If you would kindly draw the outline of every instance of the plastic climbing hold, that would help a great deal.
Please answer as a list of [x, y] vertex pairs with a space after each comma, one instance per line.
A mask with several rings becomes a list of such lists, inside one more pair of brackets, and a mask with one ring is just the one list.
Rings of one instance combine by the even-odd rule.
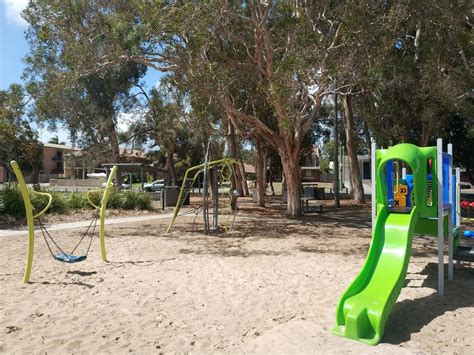
[[465, 238], [474, 238], [474, 231], [469, 230], [465, 230], [463, 234]]

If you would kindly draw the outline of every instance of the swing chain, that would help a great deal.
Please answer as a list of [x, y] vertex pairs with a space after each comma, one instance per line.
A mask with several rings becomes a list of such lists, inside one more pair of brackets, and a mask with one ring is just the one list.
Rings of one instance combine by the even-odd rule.
[[[64, 251], [49, 233], [41, 218], [38, 218], [37, 220], [44, 239], [51, 255], [55, 258], [57, 258], [53, 251], [49, 242], [48, 239], [49, 238], [56, 248], [64, 255], [73, 255], [73, 254], [81, 244], [88, 234], [90, 237], [89, 243], [85, 255], [83, 255], [87, 257], [90, 250], [94, 234], [96, 229], [97, 223], [99, 217], [97, 211], [94, 211], [91, 222], [82, 236], [78, 242], [69, 254]], [[92, 233], [90, 231], [92, 227]]]

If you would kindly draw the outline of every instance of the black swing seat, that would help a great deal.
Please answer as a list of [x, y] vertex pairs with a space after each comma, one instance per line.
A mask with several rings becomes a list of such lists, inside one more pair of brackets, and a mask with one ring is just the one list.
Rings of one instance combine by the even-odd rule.
[[81, 262], [87, 259], [87, 255], [75, 255], [64, 253], [59, 253], [54, 255], [54, 258], [58, 261], [66, 263], [74, 263]]

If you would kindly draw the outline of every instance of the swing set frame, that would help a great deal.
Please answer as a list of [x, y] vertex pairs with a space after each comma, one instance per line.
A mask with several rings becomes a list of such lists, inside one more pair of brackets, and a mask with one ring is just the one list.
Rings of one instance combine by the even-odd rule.
[[[45, 214], [51, 206], [53, 199], [51, 194], [32, 190], [30, 191], [27, 186], [25, 180], [17, 162], [15, 161], [11, 161], [11, 166], [16, 176], [18, 184], [23, 200], [25, 208], [28, 230], [28, 239], [26, 265], [23, 277], [23, 283], [29, 283], [33, 261], [35, 236], [35, 219], [39, 218]], [[91, 190], [87, 192], [87, 198], [88, 202], [96, 211], [100, 211], [99, 216], [100, 223], [99, 232], [101, 255], [102, 261], [107, 261], [105, 242], [105, 216], [107, 201], [117, 172], [117, 168], [115, 165], [111, 170], [110, 174], [108, 178], [106, 188], [98, 190]], [[30, 193], [48, 197], [48, 202], [44, 209], [33, 215], [34, 208], [31, 202]], [[104, 191], [101, 201], [100, 206], [95, 205], [91, 200], [90, 196], [92, 193]]]

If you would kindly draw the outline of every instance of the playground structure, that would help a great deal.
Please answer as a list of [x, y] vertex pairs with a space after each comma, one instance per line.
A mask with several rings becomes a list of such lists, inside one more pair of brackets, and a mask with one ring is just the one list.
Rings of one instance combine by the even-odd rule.
[[[204, 163], [190, 168], [185, 172], [184, 178], [174, 210], [172, 219], [167, 229], [168, 234], [175, 222], [184, 203], [188, 197], [194, 185], [201, 174], [203, 186], [202, 191], [202, 204], [181, 215], [190, 214], [194, 214], [193, 229], [198, 215], [202, 212], [204, 227], [204, 233], [209, 234], [220, 229], [219, 222], [219, 190], [223, 190], [223, 185], [229, 182], [230, 188], [223, 194], [228, 196], [229, 201], [228, 206], [232, 212], [227, 215], [223, 227], [225, 231], [232, 230], [237, 211], [237, 196], [233, 190], [234, 166], [238, 161], [232, 158], [225, 158], [213, 161], [208, 161], [209, 150], [206, 155], [206, 159]], [[209, 221], [209, 209], [212, 209], [212, 225]], [[211, 193], [211, 201], [209, 201], [209, 189]], [[194, 173], [192, 178], [188, 177]]]
[[[24, 283], [29, 283], [33, 260], [35, 237], [35, 220], [37, 220], [43, 235], [45, 241], [52, 256], [58, 261], [68, 263], [74, 263], [86, 260], [90, 249], [98, 218], [100, 220], [99, 227], [99, 237], [100, 241], [101, 257], [103, 261], [107, 261], [105, 242], [105, 214], [108, 197], [113, 186], [113, 181], [117, 171], [117, 167], [113, 167], [110, 172], [105, 189], [87, 191], [87, 199], [89, 203], [94, 209], [93, 217], [89, 226], [71, 252], [65, 252], [51, 236], [42, 222], [41, 218], [48, 210], [51, 206], [53, 200], [51, 194], [35, 191], [29, 191], [24, 179], [23, 175], [16, 161], [12, 161], [11, 165], [16, 176], [23, 200], [25, 208], [28, 228], [28, 240], [26, 266], [23, 278]], [[39, 212], [33, 215], [34, 209], [30, 197], [30, 193], [34, 195], [44, 196], [48, 198], [48, 204]], [[86, 252], [81, 255], [73, 255], [78, 248], [82, 242], [89, 234], [90, 240]], [[102, 197], [98, 206], [91, 201], [91, 193], [102, 193]], [[48, 237], [59, 252], [57, 254], [53, 253], [53, 247], [48, 243]]]
[[[461, 214], [461, 220], [469, 221], [473, 221], [474, 219], [474, 201], [472, 202], [466, 201], [468, 200], [464, 200], [460, 202]], [[465, 214], [463, 217], [463, 213]]]
[[[372, 147], [372, 241], [367, 258], [361, 271], [343, 294], [337, 306], [336, 327], [332, 330], [334, 334], [374, 345], [378, 344], [382, 339], [386, 322], [404, 284], [411, 252], [413, 234], [431, 235], [438, 238], [438, 295], [444, 295], [444, 251], [445, 237], [448, 236], [448, 279], [453, 280], [453, 260], [474, 262], [474, 248], [460, 246], [460, 191], [459, 187], [460, 175], [459, 167], [453, 175], [452, 145], [449, 143], [447, 153], [443, 152], [441, 139], [437, 139], [437, 147], [420, 147], [410, 144], [400, 144], [387, 149], [377, 149], [373, 142]], [[408, 169], [412, 174], [406, 174]]]

